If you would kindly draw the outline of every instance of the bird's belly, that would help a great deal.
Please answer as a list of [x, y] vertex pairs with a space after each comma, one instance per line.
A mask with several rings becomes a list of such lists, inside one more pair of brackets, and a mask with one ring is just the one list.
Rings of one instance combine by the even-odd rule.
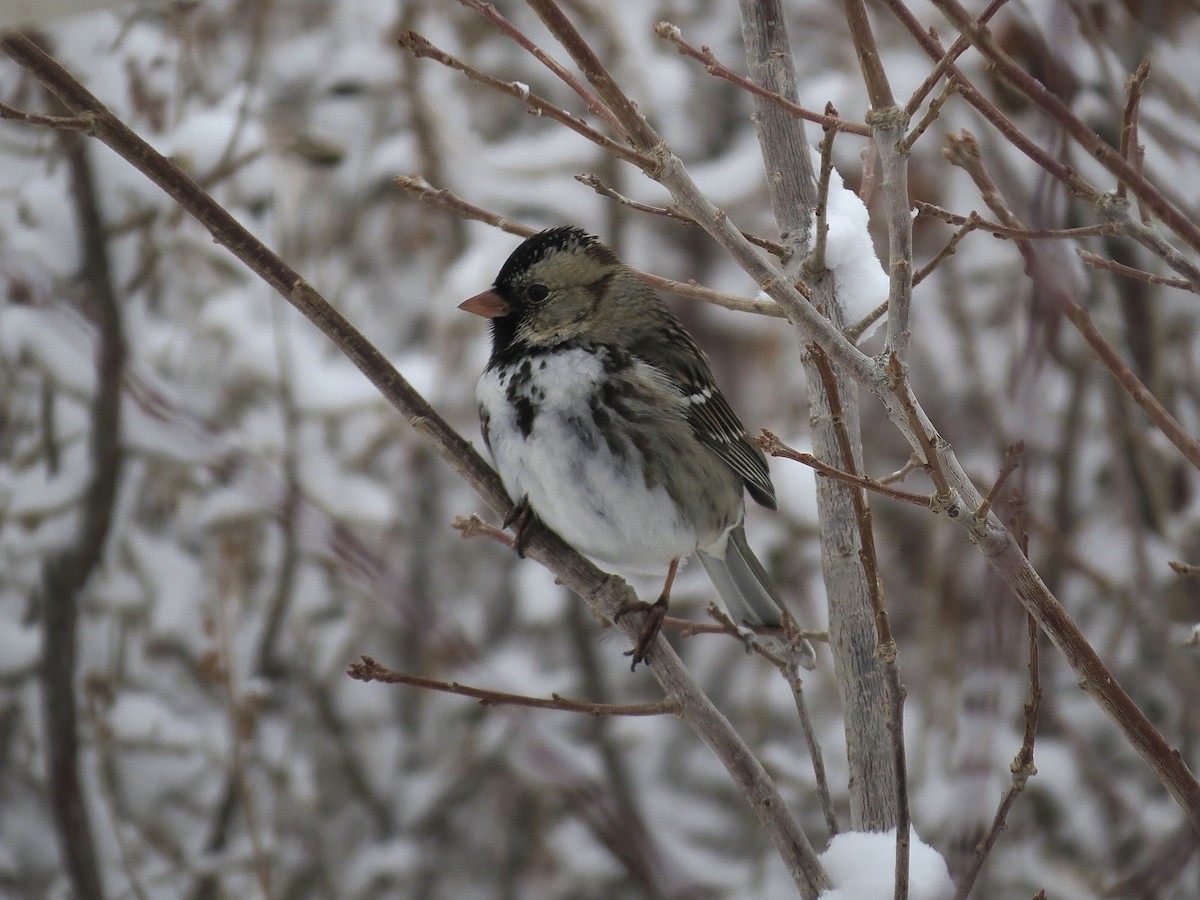
[[[515, 393], [504, 377], [486, 375], [479, 385], [479, 398], [491, 453], [508, 492], [518, 501], [525, 496], [540, 519], [574, 548], [599, 561], [633, 573], [656, 574], [665, 571], [672, 559], [693, 554], [697, 545], [696, 531], [682, 516], [661, 483], [648, 486], [641, 454], [626, 434], [611, 428], [612, 420], [592, 414], [597, 372], [569, 370], [544, 372], [545, 378], [533, 377]], [[568, 360], [563, 360], [554, 368], [563, 369]], [[534, 412], [522, 403], [534, 403]]]

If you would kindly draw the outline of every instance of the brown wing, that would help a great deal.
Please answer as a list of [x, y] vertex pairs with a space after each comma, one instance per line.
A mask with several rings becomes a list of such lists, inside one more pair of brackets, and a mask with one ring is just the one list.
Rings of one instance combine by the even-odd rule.
[[747, 490], [756, 502], [770, 509], [777, 509], [774, 490], [764, 454], [751, 442], [744, 427], [715, 383], [705, 355], [671, 312], [663, 308], [656, 328], [645, 337], [632, 343], [629, 351], [662, 372], [686, 399], [685, 417], [696, 437], [742, 478]]

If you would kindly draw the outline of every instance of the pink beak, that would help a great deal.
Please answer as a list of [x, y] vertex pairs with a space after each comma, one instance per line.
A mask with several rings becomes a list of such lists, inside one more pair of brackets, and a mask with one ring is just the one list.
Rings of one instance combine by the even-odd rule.
[[508, 312], [508, 306], [502, 297], [493, 290], [489, 289], [471, 297], [459, 304], [458, 308], [485, 318], [497, 318], [505, 316]]

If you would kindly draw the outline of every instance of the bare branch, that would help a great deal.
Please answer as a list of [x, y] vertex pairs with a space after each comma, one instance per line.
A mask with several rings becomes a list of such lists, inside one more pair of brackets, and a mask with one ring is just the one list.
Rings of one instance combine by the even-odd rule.
[[981, 522], [986, 519], [1007, 480], [1020, 464], [1020, 458], [1024, 451], [1024, 441], [1018, 441], [1008, 446], [1006, 450], [1004, 460], [990, 491], [987, 496], [974, 515], [977, 520]]
[[[957, 60], [970, 46], [970, 41], [964, 35], [960, 35], [946, 52], [940, 58], [922, 83], [913, 94], [906, 105], [906, 110], [910, 117], [914, 115], [926, 96], [932, 91], [934, 85], [941, 79]], [[981, 13], [977, 21], [982, 25], [990, 20], [1008, 0], [992, 0], [988, 7]], [[952, 78], [948, 80], [951, 84], [956, 79]], [[942, 93], [946, 93], [945, 88]]]
[[[1150, 71], [1150, 61], [1144, 60], [1126, 82], [1127, 98], [1123, 113], [1123, 121], [1120, 142], [1120, 153], [1123, 158], [1131, 163], [1140, 172], [1144, 149], [1140, 145], [1138, 139], [1138, 117], [1140, 109], [1140, 103]], [[1118, 196], [1125, 200], [1127, 192], [1126, 186], [1123, 182], [1118, 184], [1117, 191]], [[1148, 219], [1143, 216], [1143, 223], [1148, 225]]]
[[[820, 166], [818, 175], [815, 234], [812, 251], [803, 263], [802, 271], [808, 279], [822, 277], [827, 271], [825, 256], [828, 233], [828, 200], [830, 184], [833, 168], [833, 146], [836, 130], [826, 128], [819, 146], [820, 158]], [[832, 103], [826, 103], [826, 114], [836, 115], [836, 110]]]
[[[691, 227], [700, 227], [696, 220], [671, 208], [652, 206], [635, 201], [621, 194], [603, 182], [596, 174], [585, 174], [575, 175], [575, 180], [593, 189], [596, 193], [631, 209], [652, 215], [666, 218], [683, 225]], [[749, 242], [766, 250], [779, 258], [784, 258], [789, 251], [781, 245], [743, 230], [742, 234]]]
[[81, 131], [90, 135], [93, 127], [93, 121], [90, 115], [84, 114], [77, 116], [67, 116], [49, 115], [29, 112], [17, 109], [6, 104], [0, 102], [0, 118], [34, 125], [59, 129]]
[[470, 79], [498, 92], [518, 99], [536, 113], [558, 122], [620, 159], [644, 169], [652, 167], [654, 163], [651, 159], [600, 133], [581, 120], [547, 100], [531, 92], [527, 86], [498, 79], [484, 73], [442, 50], [416, 31], [406, 31], [399, 38], [400, 45], [419, 58], [427, 58], [460, 72]]
[[831, 113], [827, 108], [824, 114], [809, 110], [774, 92], [767, 90], [721, 64], [707, 46], [697, 49], [682, 38], [681, 31], [677, 26], [665, 21], [655, 25], [655, 34], [675, 45], [681, 55], [691, 58], [703, 64], [707, 72], [728, 81], [754, 95], [780, 107], [795, 117], [821, 125], [823, 129], [851, 133], [866, 137], [870, 135], [870, 129], [865, 125], [840, 118], [835, 111]]
[[482, 0], [458, 0], [464, 5], [475, 10], [488, 19], [499, 32], [515, 42], [541, 63], [581, 98], [590, 112], [605, 123], [616, 134], [624, 134], [621, 124], [587, 86], [539, 47], [526, 35], [503, 16], [493, 5]]
[[[878, 568], [871, 509], [862, 490], [851, 491], [861, 542], [860, 558], [868, 585], [877, 639], [875, 654], [880, 660], [887, 689], [886, 723], [891, 745], [896, 794], [895, 803], [896, 811], [895, 900], [905, 900], [908, 894], [909, 854], [911, 834], [906, 757], [903, 727], [904, 689], [900, 681], [897, 663], [898, 648], [891, 630]], [[836, 377], [825, 354], [817, 347], [810, 345], [809, 350], [830, 399], [830, 409], [841, 452], [841, 464], [854, 474], [855, 454], [842, 412]]]
[[509, 705], [586, 714], [593, 716], [613, 716], [636, 717], [667, 715], [679, 715], [679, 704], [672, 700], [643, 704], [610, 704], [576, 700], [553, 694], [550, 699], [539, 698], [482, 688], [394, 671], [380, 664], [370, 656], [363, 656], [361, 662], [350, 664], [346, 674], [357, 681], [408, 685], [430, 690], [474, 698], [485, 706]]
[[780, 438], [769, 430], [763, 428], [759, 437], [754, 442], [765, 452], [774, 457], [789, 459], [810, 467], [820, 474], [837, 480], [855, 487], [872, 491], [885, 497], [929, 509], [930, 501], [929, 496], [894, 489], [881, 482], [840, 469], [822, 462], [811, 454], [795, 450], [784, 444]]
[[1194, 283], [1185, 279], [1162, 276], [1157, 275], [1103, 257], [1081, 248], [1076, 248], [1076, 253], [1084, 264], [1093, 268], [1111, 271], [1120, 275], [1153, 284], [1176, 288], [1194, 293], [1200, 293], [1200, 287]]
[[106, 234], [89, 150], [75, 125], [61, 125], [70, 119], [91, 119], [86, 116], [67, 117], [55, 115], [37, 123], [65, 129], [61, 134], [71, 181], [81, 253], [80, 271], [85, 281], [97, 327], [95, 393], [91, 399], [88, 446], [90, 472], [71, 543], [45, 560], [41, 574], [42, 642], [41, 667], [44, 765], [49, 803], [67, 875], [74, 893], [86, 900], [101, 900], [105, 895], [81, 767], [77, 685], [79, 596], [102, 559], [112, 525], [124, 461], [122, 445], [121, 389], [126, 357], [121, 310], [115, 291]]

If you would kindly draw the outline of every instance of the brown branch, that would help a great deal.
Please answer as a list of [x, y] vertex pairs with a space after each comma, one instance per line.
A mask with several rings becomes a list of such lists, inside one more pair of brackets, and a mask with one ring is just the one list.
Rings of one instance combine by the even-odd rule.
[[1194, 293], [1200, 293], [1200, 286], [1186, 279], [1160, 276], [1103, 257], [1081, 248], [1076, 248], [1076, 253], [1084, 264], [1094, 268], [1107, 270], [1126, 277], [1143, 281], [1148, 283], [1176, 288]]
[[[663, 217], [689, 227], [700, 227], [699, 223], [693, 218], [674, 209], [666, 207], [658, 207], [641, 203], [623, 195], [602, 181], [598, 175], [585, 173], [574, 176], [576, 181], [592, 189], [598, 194], [633, 210], [656, 216]], [[778, 243], [771, 241], [748, 232], [742, 231], [742, 235], [751, 243], [764, 249], [781, 259], [787, 255], [788, 250]]]
[[810, 467], [820, 474], [858, 488], [869, 490], [885, 497], [929, 509], [931, 499], [927, 496], [891, 488], [879, 481], [843, 470], [825, 463], [808, 453], [798, 451], [784, 444], [779, 437], [767, 429], [763, 428], [759, 437], [754, 442], [765, 452], [774, 457], [789, 459]]
[[654, 166], [652, 159], [631, 149], [625, 145], [602, 134], [578, 118], [547, 100], [529, 91], [527, 86], [495, 78], [482, 72], [439, 48], [418, 32], [410, 30], [401, 34], [398, 40], [400, 46], [419, 58], [431, 59], [447, 67], [460, 72], [469, 79], [524, 103], [536, 114], [558, 122], [618, 158], [644, 169]]
[[870, 129], [865, 125], [840, 118], [836, 113], [826, 110], [824, 114], [809, 110], [775, 92], [764, 89], [749, 79], [736, 73], [718, 61], [708, 45], [697, 49], [682, 38], [680, 29], [671, 23], [663, 21], [656, 24], [655, 31], [658, 36], [674, 44], [680, 54], [702, 63], [708, 73], [717, 76], [758, 97], [776, 105], [797, 118], [813, 122], [825, 129], [850, 133], [866, 137], [870, 136]]
[[955, 232], [939, 252], [929, 262], [914, 274], [913, 281], [914, 286], [922, 281], [927, 277], [946, 259], [956, 252], [958, 244], [971, 232], [980, 227], [978, 218], [973, 213], [971, 218], [959, 228]]
[[960, 226], [969, 224], [996, 237], [1017, 240], [1071, 240], [1084, 237], [1113, 235], [1119, 233], [1120, 229], [1115, 223], [1110, 223], [1061, 229], [1034, 229], [1008, 226], [982, 218], [978, 213], [973, 211], [967, 216], [958, 215], [934, 204], [923, 201], [916, 201], [914, 205], [919, 216], [936, 218], [949, 224]]
[[59, 129], [79, 131], [90, 134], [93, 127], [92, 117], [86, 114], [74, 116], [47, 115], [20, 110], [0, 102], [0, 119], [10, 120], [34, 125]]
[[888, 359], [889, 386], [905, 413], [909, 426], [916, 435], [925, 461], [925, 467], [934, 483], [936, 492], [929, 506], [936, 510], [945, 510], [950, 518], [958, 517], [960, 511], [935, 446], [922, 422], [905, 373], [896, 355], [892, 354]]
[[[956, 65], [950, 64], [945, 70], [959, 82], [959, 93], [999, 132], [1001, 136], [1053, 177], [1063, 182], [1076, 195], [1093, 202], [1100, 197], [1101, 191], [1068, 166], [1060, 162], [1027, 136], [1024, 132], [976, 89]], [[941, 61], [947, 53], [936, 35], [924, 26], [910, 10], [905, 0], [881, 0], [884, 4], [901, 23], [931, 59]]]
[[[906, 105], [907, 113], [912, 116], [936, 83], [950, 70], [959, 57], [970, 47], [970, 42], [965, 35], [960, 35], [946, 52], [942, 55], [921, 85], [915, 91]], [[993, 0], [980, 15], [976, 22], [983, 24], [990, 20], [1008, 0]], [[948, 83], [952, 83], [956, 80], [952, 77]]]
[[[661, 139], [637, 109], [636, 104], [626, 96], [599, 57], [553, 0], [528, 0], [529, 5], [567, 52], [606, 105], [610, 109], [633, 144], [644, 151], [651, 151], [662, 143]], [[645, 170], [656, 178], [660, 169], [657, 165]]]
[[1020, 465], [1020, 458], [1024, 451], [1024, 441], [1017, 441], [1007, 447], [1002, 465], [992, 486], [987, 496], [975, 513], [975, 518], [981, 522], [986, 519], [1007, 480]]
[[1169, 567], [1177, 574], [1183, 576], [1200, 576], [1200, 565], [1196, 565], [1173, 560], [1168, 562]]
[[121, 389], [126, 353], [120, 305], [116, 294], [102, 214], [89, 149], [75, 126], [61, 124], [75, 117], [54, 115], [35, 123], [65, 128], [61, 136], [69, 173], [81, 251], [80, 270], [91, 306], [87, 311], [97, 325], [95, 393], [91, 400], [88, 444], [90, 473], [70, 545], [48, 557], [43, 566], [40, 604], [42, 611], [42, 713], [47, 793], [65, 869], [74, 893], [85, 900], [100, 900], [105, 893], [80, 766], [79, 712], [81, 705], [76, 693], [80, 595], [102, 558], [112, 524], [124, 460], [122, 449]]
[[[809, 280], [818, 279], [828, 271], [825, 260], [828, 232], [828, 197], [833, 168], [833, 146], [836, 133], [834, 129], [826, 128], [819, 146], [820, 162], [817, 187], [817, 203], [814, 211], [815, 223], [813, 248], [801, 267], [802, 274]], [[836, 109], [832, 103], [826, 103], [826, 114], [835, 115]]]
[[872, 110], [876, 112], [895, 107], [896, 103], [887, 77], [871, 27], [864, 0], [842, 0], [843, 11], [854, 46]]
[[[1148, 59], [1142, 62], [1126, 82], [1127, 99], [1124, 109], [1119, 151], [1122, 157], [1141, 171], [1142, 151], [1138, 139], [1138, 121], [1141, 100], [1150, 71], [1150, 63]], [[1118, 184], [1117, 193], [1121, 199], [1125, 199], [1127, 194], [1126, 186], [1123, 182]]]
[[539, 47], [526, 35], [502, 15], [493, 5], [482, 0], [459, 0], [460, 3], [479, 12], [502, 34], [511, 39], [548, 69], [582, 99], [589, 111], [616, 133], [624, 135], [621, 124], [611, 112], [583, 82]]
[[363, 656], [360, 662], [351, 664], [345, 674], [358, 681], [406, 685], [473, 698], [485, 706], [497, 706], [506, 705], [586, 714], [593, 716], [618, 716], [637, 717], [667, 715], [679, 715], [679, 703], [669, 699], [657, 703], [635, 704], [610, 704], [576, 700], [553, 694], [547, 699], [482, 688], [394, 671], [382, 665], [369, 656]]
[[816, 736], [808, 711], [803, 690], [803, 681], [796, 666], [780, 670], [785, 674], [792, 693], [805, 742], [809, 752], [823, 815], [830, 837], [840, 833], [840, 828], [829, 788], [822, 750]]
[[[958, 81], [952, 78], [947, 81], [940, 92], [931, 102], [927, 110], [918, 122], [909, 132], [900, 143], [899, 147], [902, 154], [910, 154], [914, 145], [937, 119], [943, 106], [958, 89]], [[906, 108], [906, 112], [910, 117], [913, 113]]]

